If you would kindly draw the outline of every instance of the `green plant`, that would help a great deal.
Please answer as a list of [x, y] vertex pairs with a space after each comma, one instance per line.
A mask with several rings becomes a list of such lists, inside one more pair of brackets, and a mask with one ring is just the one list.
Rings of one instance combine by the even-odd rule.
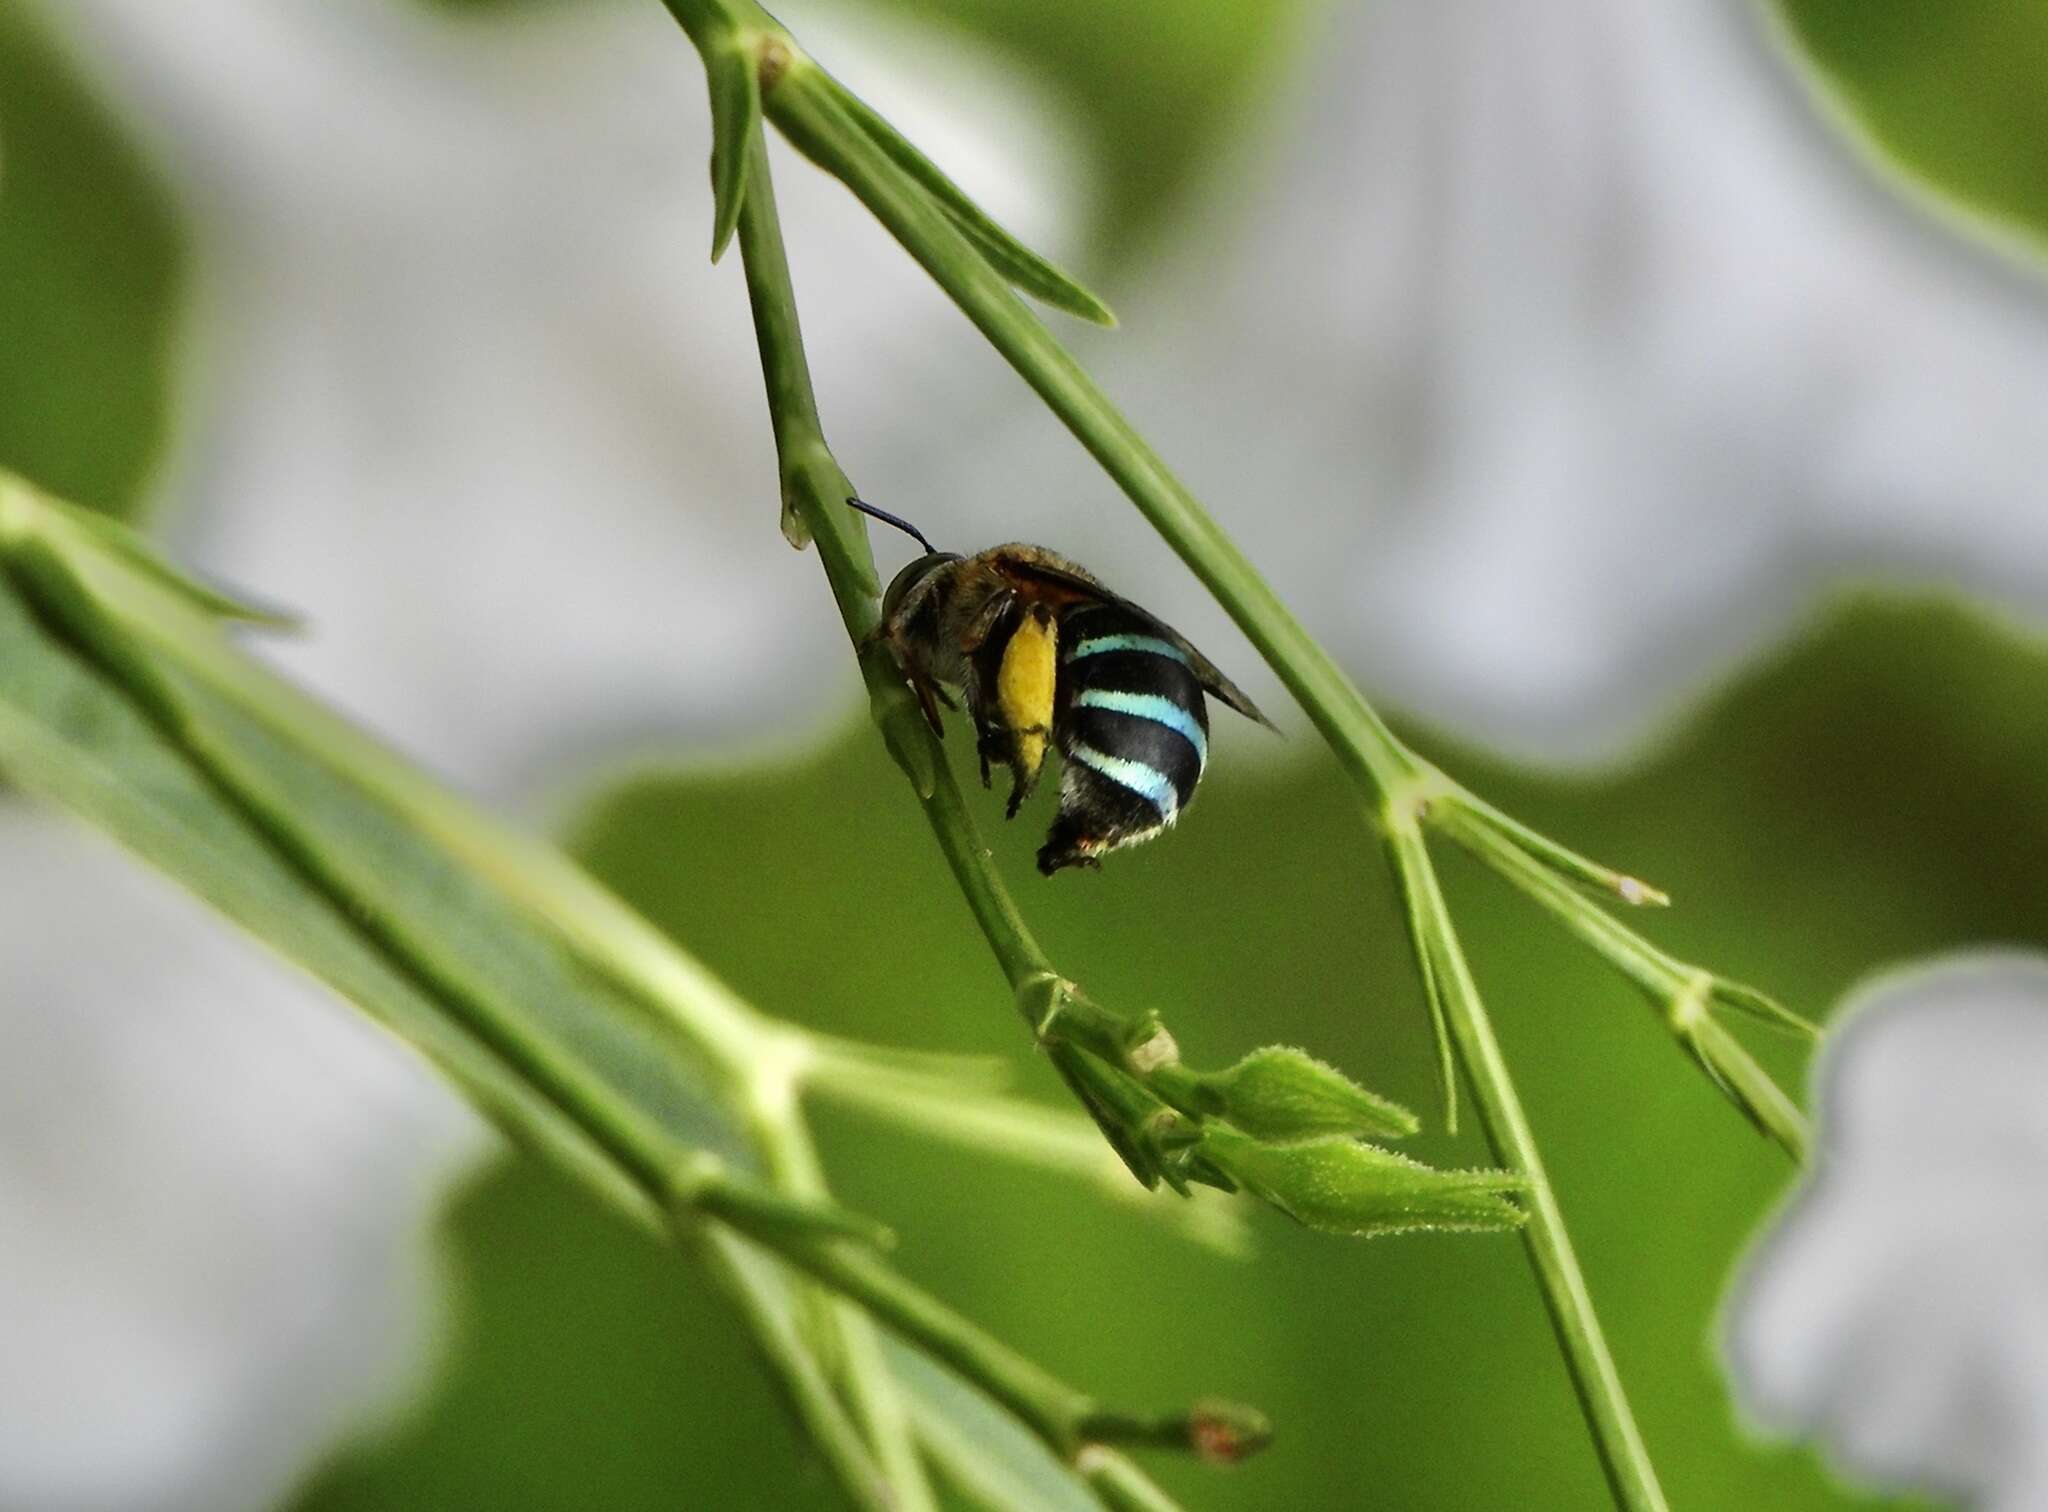
[[[340, 992], [432, 1059], [500, 1128], [703, 1266], [747, 1322], [761, 1354], [852, 1505], [930, 1506], [925, 1457], [998, 1506], [1038, 1505], [1042, 1489], [1014, 1487], [931, 1390], [909, 1398], [877, 1335], [878, 1324], [980, 1388], [1051, 1453], [1040, 1474], [1076, 1473], [1105, 1506], [1167, 1505], [1122, 1449], [1166, 1446], [1226, 1460], [1256, 1449], [1267, 1431], [1257, 1412], [1218, 1401], [1156, 1415], [1109, 1407], [1048, 1372], [908, 1281], [881, 1256], [893, 1239], [879, 1223], [832, 1205], [804, 1114], [807, 1099], [844, 1102], [935, 1137], [1097, 1180], [1108, 1157], [1073, 1120], [999, 1095], [985, 1066], [814, 1034], [765, 1017], [557, 853], [491, 823], [234, 648], [225, 627], [280, 622], [177, 575], [126, 528], [0, 474], [0, 767], [12, 781], [73, 808]], [[1272, 1050], [1211, 1078], [1158, 1072], [1200, 1116], [1152, 1121], [1139, 1140], [1171, 1169], [1201, 1146], [1206, 1180], [1237, 1169], [1249, 1191], [1319, 1227], [1369, 1234], [1417, 1226], [1507, 1227], [1518, 1220], [1511, 1176], [1432, 1170], [1352, 1139], [1411, 1130], [1414, 1119], [1300, 1053]], [[1114, 1105], [1121, 1081], [1078, 1046], [1067, 1063]], [[1106, 1055], [1121, 1023], [1075, 999], [1070, 1012]], [[1190, 1232], [1213, 1239], [1228, 1227], [1198, 1208]]]
[[1277, 673], [1354, 781], [1402, 889], [1410, 939], [1437, 1036], [1446, 1122], [1455, 1127], [1457, 1070], [1463, 1066], [1496, 1158], [1525, 1183], [1528, 1251], [1616, 1501], [1633, 1508], [1662, 1506], [1662, 1494], [1608, 1350], [1535, 1141], [1457, 936], [1425, 838], [1431, 828], [1448, 837], [1557, 918], [1642, 990], [1683, 1049], [1753, 1123], [1797, 1160], [1806, 1152], [1805, 1123], [1796, 1108], [1714, 1014], [1724, 1009], [1806, 1037], [1811, 1026], [1758, 991], [1670, 957], [1583, 894], [1635, 907], [1669, 902], [1650, 885], [1582, 857], [1486, 804], [1402, 744], [1177, 478], [1017, 295], [1021, 292], [1082, 319], [1113, 323], [1101, 300], [1004, 231], [918, 150], [827, 72], [755, 0], [663, 0], [698, 48], [707, 70], [713, 118], [714, 260], [739, 232], [780, 461], [785, 532], [796, 545], [814, 540], [867, 680], [876, 723], [924, 806], [948, 863], [1039, 1038], [1134, 1173], [1148, 1184], [1180, 1161], [1182, 1178], [1206, 1179], [1203, 1159], [1160, 1149], [1159, 1123], [1201, 1116], [1177, 1090], [1177, 1047], [1156, 1022], [1127, 1022], [1095, 1005], [1048, 963], [986, 860], [943, 758], [884, 652], [874, 642], [876, 582], [864, 526], [842, 502], [854, 492], [827, 445], [811, 391], [762, 139], [766, 121], [861, 200], [1068, 428], [1208, 588]]
[[[1161, 464], [1010, 292], [1012, 285], [1080, 316], [1107, 319], [1102, 303], [1002, 231], [751, 4], [671, 3], [707, 60], [716, 120], [714, 249], [740, 238], [781, 461], [785, 531], [817, 543], [889, 748], [908, 776], [1033, 1037], [1142, 1185], [1238, 1189], [1314, 1227], [1349, 1233], [1521, 1225], [1618, 1495], [1655, 1505], [1656, 1487], [1423, 844], [1427, 827], [1455, 838], [1592, 943], [1643, 987], [1692, 1054], [1768, 1132], [1796, 1153], [1804, 1136], [1798, 1115], [1711, 1014], [1718, 1006], [1797, 1024], [1760, 996], [1670, 959], [1573, 890], [1582, 885], [1629, 903], [1660, 901], [1647, 887], [1579, 859], [1488, 808], [1398, 743]], [[127, 532], [0, 473], [0, 766], [11, 780], [71, 806], [345, 995], [436, 1062], [501, 1127], [701, 1265], [732, 1303], [848, 1501], [864, 1507], [932, 1505], [927, 1465], [992, 1506], [1037, 1505], [1066, 1471], [1107, 1507], [1169, 1505], [1123, 1451], [1168, 1446], [1227, 1460], [1258, 1446], [1265, 1426], [1252, 1410], [1215, 1402], [1153, 1415], [1105, 1407], [922, 1292], [883, 1257], [887, 1232], [832, 1203], [804, 1112], [810, 1100], [846, 1101], [936, 1137], [1097, 1179], [1109, 1162], [1082, 1122], [1000, 1096], [981, 1068], [908, 1051], [834, 1040], [764, 1016], [558, 855], [477, 814], [233, 648], [226, 627], [272, 620], [181, 578]], [[1417, 1120], [1302, 1052], [1269, 1046], [1214, 1072], [1188, 1067], [1163, 1021], [1101, 1006], [1055, 968], [989, 866], [957, 784], [890, 661], [867, 639], [877, 613], [873, 564], [815, 410], [768, 175], [763, 116], [858, 192], [1068, 423], [1245, 627], [1356, 779], [1398, 873], [1439, 1039], [1448, 1115], [1460, 1057], [1505, 1171], [1437, 1172], [1370, 1143], [1412, 1132]], [[979, 1387], [1053, 1455], [1026, 1484], [984, 1454], [937, 1394], [892, 1364], [877, 1324]], [[1209, 1200], [1147, 1209], [1210, 1236], [1222, 1221]]]

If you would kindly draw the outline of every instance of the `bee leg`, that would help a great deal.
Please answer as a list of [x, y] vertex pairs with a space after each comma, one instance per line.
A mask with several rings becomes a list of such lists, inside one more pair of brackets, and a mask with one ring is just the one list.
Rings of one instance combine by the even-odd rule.
[[[1019, 738], [1012, 740], [1010, 762], [1013, 782], [1005, 817], [1014, 819], [1024, 802], [1035, 789], [1042, 766], [1047, 732], [1040, 726], [1019, 733]], [[1036, 765], [1030, 758], [1036, 755]]]
[[1010, 611], [1015, 600], [1015, 594], [1009, 590], [991, 595], [960, 634], [959, 644], [962, 655], [971, 656], [981, 649], [995, 631], [996, 627]]
[[985, 790], [991, 787], [991, 764], [1004, 764], [1009, 760], [1008, 745], [1004, 730], [989, 721], [983, 700], [976, 696], [971, 683], [968, 689], [968, 709], [977, 734], [976, 751], [979, 762], [981, 785]]
[[944, 726], [939, 710], [941, 705], [950, 710], [957, 709], [957, 705], [936, 682], [925, 676], [913, 674], [909, 680], [922, 712], [934, 734], [942, 740], [944, 736]]

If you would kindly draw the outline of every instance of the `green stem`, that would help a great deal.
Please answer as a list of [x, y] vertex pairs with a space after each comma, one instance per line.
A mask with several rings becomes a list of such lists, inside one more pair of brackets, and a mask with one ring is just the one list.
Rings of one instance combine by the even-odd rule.
[[[1428, 770], [1405, 749], [1239, 550], [1117, 409], [948, 220], [874, 149], [836, 101], [821, 70], [800, 57], [763, 96], [766, 112], [798, 148], [849, 186], [1032, 387], [1204, 583], [1294, 695], [1355, 781], [1385, 811], [1398, 809], [1408, 785], [1425, 778]], [[1432, 937], [1449, 1023], [1498, 1159], [1532, 1184], [1531, 1217], [1524, 1240], [1615, 1496], [1631, 1509], [1662, 1506], [1655, 1476], [1608, 1351], [1533, 1138], [1416, 831], [1412, 844], [1394, 847], [1405, 885], [1419, 890], [1437, 927]], [[1400, 822], [1413, 830], [1412, 812]]]
[[[1011, 1512], [1016, 1506], [1043, 1500], [1035, 1490], [994, 1469], [986, 1456], [956, 1425], [925, 1404], [914, 1402], [912, 1409], [920, 1442], [947, 1480], [962, 1497], [989, 1512]], [[1076, 1455], [1075, 1471], [1109, 1512], [1181, 1512], [1181, 1506], [1132, 1462], [1116, 1451], [1098, 1444], [1086, 1446]]]
[[1730, 1101], [1797, 1162], [1803, 1162], [1810, 1142], [1805, 1117], [1742, 1045], [1711, 1014], [1717, 1000], [1731, 994], [1748, 994], [1765, 1007], [1748, 1010], [1783, 1030], [1801, 1023], [1770, 1001], [1677, 959], [1646, 941], [1605, 910], [1581, 897], [1550, 867], [1486, 823], [1475, 823], [1460, 797], [1431, 805], [1429, 817], [1445, 834], [1544, 909], [1634, 985], [1664, 1019], [1667, 1029]]
[[[756, 140], [746, 169], [746, 194], [738, 215], [738, 235], [776, 440], [786, 516], [794, 514], [817, 547], [843, 621], [858, 653], [876, 720], [892, 753], [909, 776], [958, 885], [1013, 988], [1059, 978], [990, 863], [949, 765], [888, 652], [873, 636], [879, 617], [876, 576], [864, 526], [844, 502], [854, 492], [823, 436], [776, 208], [765, 143]], [[1085, 1449], [1106, 1456], [1086, 1435], [1089, 1428], [1156, 1421], [1101, 1413], [1096, 1404], [856, 1248], [843, 1243], [809, 1247], [787, 1257], [982, 1387], [1069, 1462]], [[1117, 1456], [1100, 1474], [1120, 1488], [1150, 1484]]]
[[785, 505], [797, 511], [815, 544], [848, 635], [856, 647], [874, 714], [890, 750], [912, 780], [939, 845], [971, 910], [1013, 986], [1052, 967], [992, 866], [940, 747], [885, 648], [872, 639], [880, 618], [876, 572], [863, 523], [843, 502], [855, 492], [830, 452], [819, 417], [775, 203], [765, 143], [757, 143], [749, 167], [747, 196], [740, 213], [739, 238], [776, 442]]
[[1084, 1452], [1077, 1466], [1086, 1482], [1110, 1512], [1177, 1512], [1177, 1505], [1128, 1458], [1114, 1451], [1096, 1446]]
[[1433, 924], [1428, 936], [1447, 1021], [1470, 1079], [1482, 1126], [1497, 1161], [1528, 1182], [1524, 1242], [1616, 1503], [1635, 1512], [1664, 1508], [1665, 1502], [1602, 1331], [1531, 1128], [1458, 939], [1419, 828], [1411, 808], [1388, 815], [1388, 841], [1424, 915]]
[[[765, 142], [756, 132], [747, 146], [746, 192], [738, 207], [737, 227], [783, 484], [785, 515], [798, 511], [828, 565], [834, 595], [850, 633], [863, 636], [874, 619], [873, 570], [865, 536], [842, 501], [852, 491], [824, 441], [775, 205]], [[904, 1506], [913, 1512], [935, 1505], [893, 1375], [886, 1369], [871, 1323], [851, 1306], [830, 1302], [826, 1324], [838, 1338], [847, 1385]], [[807, 1136], [784, 1108], [755, 1121], [774, 1175], [796, 1194], [822, 1195], [823, 1181]], [[823, 477], [838, 508], [817, 508], [814, 496]], [[794, 1085], [777, 1090], [785, 1101], [794, 1100]]]
[[763, 99], [767, 114], [798, 148], [849, 186], [1007, 360], [1130, 498], [1242, 629], [1317, 726], [1357, 781], [1377, 795], [1415, 771], [1415, 763], [1342, 672], [1150, 446], [951, 221], [874, 146], [835, 98], [825, 73], [798, 53]]
[[[815, 1323], [815, 1346], [845, 1391], [874, 1449], [897, 1512], [936, 1512], [936, 1502], [926, 1476], [896, 1379], [882, 1356], [881, 1343], [871, 1319], [853, 1303], [803, 1287], [798, 1300]], [[808, 1129], [797, 1115], [793, 1082], [761, 1090], [751, 1128], [773, 1187], [801, 1201], [827, 1202], [830, 1196]]]
[[718, 1206], [717, 1217], [741, 1231], [775, 1244], [781, 1257], [854, 1300], [925, 1353], [951, 1367], [1008, 1410], [1064, 1462], [1082, 1469], [1108, 1445], [1127, 1444], [1204, 1452], [1203, 1429], [1219, 1422], [1243, 1432], [1245, 1451], [1257, 1448], [1264, 1440], [1263, 1418], [1247, 1409], [1225, 1404], [1161, 1418], [1106, 1409], [1087, 1393], [1072, 1387], [908, 1280], [866, 1251], [839, 1242], [789, 1246], [774, 1224], [756, 1224], [748, 1208]]
[[[1163, 1419], [1107, 1409], [1087, 1393], [1072, 1387], [895, 1271], [866, 1246], [841, 1240], [843, 1217], [832, 1211], [808, 1210], [778, 1194], [726, 1173], [716, 1161], [701, 1157], [679, 1168], [669, 1190], [669, 1207], [679, 1224], [715, 1221], [763, 1246], [790, 1266], [813, 1277], [934, 1358], [947, 1365], [1009, 1411], [1059, 1457], [1070, 1464], [1090, 1445], [1129, 1442], [1209, 1453], [1214, 1424], [1238, 1435], [1246, 1450], [1258, 1448], [1264, 1438], [1263, 1417], [1250, 1409], [1222, 1402]], [[1178, 1437], [1161, 1425], [1188, 1425]]]
[[718, 1225], [680, 1223], [675, 1226], [748, 1327], [759, 1354], [781, 1392], [789, 1409], [818, 1449], [838, 1485], [858, 1512], [895, 1512], [898, 1505], [888, 1481], [812, 1353], [750, 1267], [763, 1263], [744, 1253], [741, 1241]]
[[[1070, 1460], [1084, 1442], [1082, 1426], [1098, 1409], [1090, 1395], [1068, 1385], [911, 1282], [871, 1255], [843, 1244], [782, 1247], [783, 1258], [864, 1306], [874, 1317], [975, 1384], [1014, 1415], [1060, 1457]], [[742, 1224], [745, 1216], [721, 1215]]]
[[[952, 770], [887, 649], [873, 635], [879, 621], [876, 575], [864, 524], [843, 502], [855, 492], [830, 451], [819, 417], [776, 208], [765, 143], [756, 141], [748, 169], [746, 198], [740, 210], [738, 234], [776, 442], [785, 508], [797, 515], [815, 544], [844, 624], [857, 651], [873, 714], [887, 746], [910, 780], [954, 880], [1014, 992], [1043, 981], [1062, 982], [995, 869]], [[1092, 1004], [1086, 1006], [1093, 1023], [1123, 1025], [1116, 1016]]]
[[1761, 1133], [1775, 1141], [1797, 1163], [1804, 1165], [1811, 1147], [1808, 1123], [1799, 1109], [1726, 1028], [1702, 1011], [1687, 1037], [1688, 1047], [1711, 1077], [1750, 1118]]

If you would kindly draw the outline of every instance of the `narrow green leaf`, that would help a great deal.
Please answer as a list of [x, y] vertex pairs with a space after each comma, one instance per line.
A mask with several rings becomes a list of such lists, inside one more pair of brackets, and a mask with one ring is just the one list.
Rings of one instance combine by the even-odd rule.
[[811, 62], [804, 71], [815, 75], [867, 137], [903, 172], [922, 188], [1008, 284], [1044, 303], [1098, 325], [1113, 327], [1117, 320], [1107, 305], [1065, 271], [1029, 248], [987, 214], [971, 197], [878, 113], [827, 72]]
[[1386, 845], [1403, 906], [1403, 916], [1428, 1009], [1436, 1051], [1437, 1078], [1444, 1111], [1446, 1132], [1457, 1132], [1457, 1063], [1451, 1036], [1445, 984], [1437, 955], [1449, 921], [1434, 914], [1428, 884], [1431, 864], [1420, 832], [1411, 825], [1404, 829], [1388, 829]]
[[1245, 1188], [1311, 1228], [1360, 1237], [1428, 1229], [1500, 1230], [1518, 1227], [1526, 1215], [1507, 1198], [1526, 1187], [1518, 1176], [1494, 1170], [1440, 1170], [1383, 1149], [1343, 1137], [1273, 1146], [1223, 1126], [1209, 1125], [1201, 1152]]
[[713, 142], [710, 166], [714, 201], [714, 223], [711, 258], [714, 264], [721, 259], [737, 227], [753, 144], [761, 129], [761, 101], [755, 58], [737, 33], [729, 33], [703, 48], [712, 116]]
[[1782, 1033], [1811, 1042], [1817, 1042], [1823, 1034], [1819, 1026], [1758, 990], [1739, 983], [1717, 978], [1710, 992], [1712, 1000]]
[[1684, 1050], [1760, 1133], [1777, 1144], [1796, 1161], [1804, 1162], [1811, 1142], [1806, 1117], [1733, 1035], [1707, 1013], [1701, 1011], [1686, 1024], [1673, 1026], [1673, 1032]]
[[[1669, 895], [1641, 879], [1578, 854], [1439, 776], [1447, 791], [1429, 802], [1425, 817], [1433, 820], [1441, 816], [1454, 836], [1462, 826], [1485, 831], [1569, 882], [1606, 898], [1618, 900], [1633, 907], [1669, 907]], [[1482, 859], [1488, 859], [1484, 850], [1478, 851]]]
[[9, 536], [74, 532], [210, 617], [284, 630], [299, 629], [300, 621], [288, 611], [259, 605], [199, 582], [162, 561], [145, 540], [120, 521], [42, 493], [15, 476], [0, 469], [0, 531]]

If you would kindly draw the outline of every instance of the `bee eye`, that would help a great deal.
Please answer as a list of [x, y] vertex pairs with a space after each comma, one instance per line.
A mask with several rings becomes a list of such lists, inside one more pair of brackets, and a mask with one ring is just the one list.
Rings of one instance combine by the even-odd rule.
[[882, 614], [885, 620], [894, 616], [912, 590], [931, 573], [948, 563], [960, 560], [956, 554], [934, 552], [914, 560], [898, 572], [890, 583], [883, 597]]

